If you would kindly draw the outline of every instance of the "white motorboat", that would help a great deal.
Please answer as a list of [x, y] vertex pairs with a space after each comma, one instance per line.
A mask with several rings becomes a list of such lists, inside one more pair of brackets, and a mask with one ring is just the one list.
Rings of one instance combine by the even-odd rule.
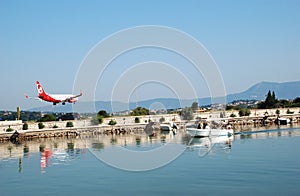
[[234, 133], [233, 129], [232, 129], [229, 127], [225, 129], [221, 128], [211, 128], [208, 126], [206, 126], [203, 130], [200, 125], [199, 127], [198, 125], [197, 128], [195, 124], [191, 124], [193, 125], [187, 125], [186, 132], [192, 137], [200, 137], [217, 136], [227, 136], [229, 137], [233, 135]]

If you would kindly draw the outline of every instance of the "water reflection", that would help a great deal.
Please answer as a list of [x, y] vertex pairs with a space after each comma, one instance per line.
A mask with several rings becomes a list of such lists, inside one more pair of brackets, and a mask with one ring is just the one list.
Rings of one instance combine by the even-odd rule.
[[236, 135], [229, 137], [225, 136], [217, 137], [193, 138], [188, 137], [183, 130], [179, 130], [175, 135], [173, 132], [163, 132], [151, 137], [145, 134], [111, 135], [82, 135], [81, 137], [71, 138], [52, 138], [32, 140], [19, 144], [14, 144], [9, 142], [0, 144], [0, 167], [4, 164], [9, 164], [11, 159], [18, 163], [18, 171], [21, 173], [24, 169], [23, 165], [25, 159], [29, 160], [31, 156], [39, 156], [38, 159], [40, 163], [40, 169], [42, 173], [45, 173], [49, 167], [61, 164], [70, 164], [78, 159], [82, 159], [88, 149], [91, 149], [100, 153], [104, 150], [114, 146], [118, 146], [137, 151], [150, 150], [169, 143], [175, 143], [186, 146], [187, 150], [198, 151], [198, 156], [204, 156], [208, 154], [213, 155], [217, 153], [230, 153], [235, 140], [262, 139], [266, 139], [278, 137], [286, 137], [300, 136], [300, 128], [290, 128], [288, 129], [273, 129], [265, 131], [242, 132]]
[[191, 150], [198, 150], [198, 155], [202, 157], [207, 155], [208, 154], [216, 153], [218, 151], [222, 151], [226, 153], [229, 153], [232, 147], [232, 143], [234, 139], [234, 136], [229, 136], [231, 137], [225, 136], [217, 136], [215, 137], [211, 137], [193, 138], [191, 139], [189, 144], [187, 146], [188, 149]]

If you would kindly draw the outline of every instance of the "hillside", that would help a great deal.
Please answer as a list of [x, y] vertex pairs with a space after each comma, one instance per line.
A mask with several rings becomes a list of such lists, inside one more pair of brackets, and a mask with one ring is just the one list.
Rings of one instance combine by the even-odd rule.
[[259, 83], [254, 85], [245, 91], [241, 92], [242, 93], [231, 94], [227, 96], [228, 103], [234, 100], [245, 99], [247, 99], [264, 100], [266, 95], [269, 90], [274, 91], [278, 99], [293, 99], [300, 96], [300, 81], [295, 82], [276, 83], [272, 82], [261, 82]]
[[[165, 109], [172, 109], [182, 107], [190, 106], [196, 100], [180, 100], [173, 98], [162, 98], [158, 99], [154, 99], [141, 101], [137, 103], [128, 103], [103, 101], [96, 101], [95, 103], [87, 102], [79, 102], [73, 107], [76, 108], [76, 112], [94, 112], [94, 107], [96, 111], [105, 110], [110, 113], [115, 112], [123, 111], [135, 108], [137, 105], [142, 107], [149, 108], [155, 108], [155, 103], [159, 103], [159, 105], [163, 105]], [[227, 96], [227, 102], [231, 102], [235, 100], [247, 99], [264, 100], [266, 95], [269, 90], [274, 91], [278, 99], [293, 99], [300, 96], [300, 81], [295, 82], [276, 83], [272, 82], [261, 82], [254, 85], [245, 91], [235, 94], [231, 94]], [[45, 107], [35, 108], [30, 109], [30, 111], [42, 111], [65, 112], [72, 112], [72, 105], [68, 104], [69, 105], [61, 106], [61, 105], [53, 107], [50, 105]], [[209, 97], [205, 98], [199, 98], [198, 101], [199, 105], [208, 105], [212, 102]]]

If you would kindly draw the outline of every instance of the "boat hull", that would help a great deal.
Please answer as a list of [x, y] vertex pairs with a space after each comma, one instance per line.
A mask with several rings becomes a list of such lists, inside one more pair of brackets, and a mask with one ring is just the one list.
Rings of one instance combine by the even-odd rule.
[[186, 130], [187, 134], [188, 134], [192, 137], [208, 137], [210, 134], [210, 130], [208, 129], [204, 129], [190, 128], [186, 128]]

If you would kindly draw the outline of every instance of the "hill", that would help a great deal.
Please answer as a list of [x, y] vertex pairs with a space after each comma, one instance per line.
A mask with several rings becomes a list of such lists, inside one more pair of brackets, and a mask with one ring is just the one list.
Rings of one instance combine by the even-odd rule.
[[247, 99], [264, 100], [266, 97], [267, 92], [270, 90], [275, 92], [277, 98], [280, 99], [293, 99], [300, 96], [300, 81], [295, 82], [276, 83], [272, 82], [261, 82], [257, 84], [254, 85], [245, 91], [241, 92], [242, 93], [231, 94], [227, 96], [228, 103], [229, 102], [241, 99]]
[[[85, 102], [79, 102], [74, 105], [75, 112], [85, 113], [97, 111], [101, 110], [105, 110], [110, 113], [112, 112], [118, 112], [133, 109], [138, 105], [139, 106], [152, 109], [156, 109], [158, 105], [162, 106], [166, 109], [171, 109], [190, 106], [196, 100], [180, 100], [173, 98], [160, 98], [154, 99], [140, 101], [137, 103], [132, 103], [113, 102], [107, 101]], [[261, 82], [254, 85], [245, 91], [239, 93], [231, 94], [227, 95], [227, 103], [231, 102], [235, 100], [253, 100], [264, 100], [266, 95], [269, 90], [274, 91], [278, 99], [293, 99], [300, 96], [300, 81], [295, 82], [276, 83], [272, 82]], [[29, 111], [42, 111], [65, 112], [71, 112], [73, 106], [69, 104], [61, 107], [61, 105], [53, 107], [50, 105], [45, 107], [33, 108]], [[211, 99], [208, 97], [204, 98], [199, 98], [198, 101], [199, 105], [207, 105], [211, 104]]]

